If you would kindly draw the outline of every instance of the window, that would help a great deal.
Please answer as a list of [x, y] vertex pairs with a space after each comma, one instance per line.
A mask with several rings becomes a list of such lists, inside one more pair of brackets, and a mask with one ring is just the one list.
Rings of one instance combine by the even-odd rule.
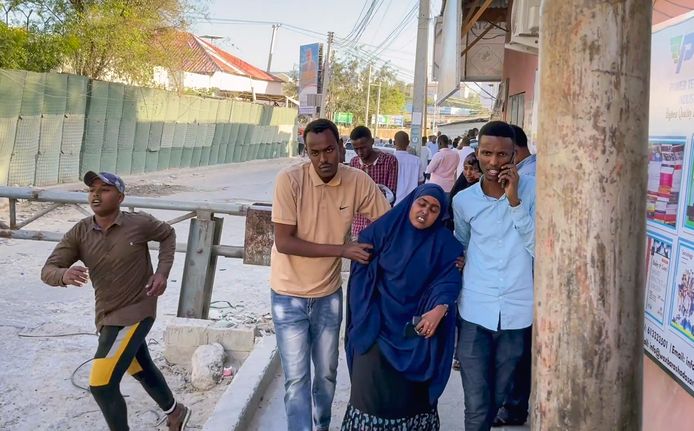
[[518, 93], [520, 94], [513, 95], [509, 97], [510, 112], [509, 113], [508, 122], [512, 124], [516, 125], [522, 128], [524, 127], [525, 107], [524, 93]]

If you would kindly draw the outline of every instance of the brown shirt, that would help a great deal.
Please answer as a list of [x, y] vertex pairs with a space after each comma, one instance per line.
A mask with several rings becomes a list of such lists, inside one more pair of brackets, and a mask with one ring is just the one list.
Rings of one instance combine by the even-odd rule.
[[[276, 179], [272, 209], [272, 222], [296, 226], [296, 237], [313, 243], [339, 245], [344, 244], [355, 214], [361, 214], [371, 220], [375, 220], [389, 210], [390, 206], [375, 182], [363, 171], [340, 164], [336, 175], [330, 182], [324, 183], [309, 161], [288, 168], [280, 172]], [[309, 298], [325, 297], [337, 291], [341, 285], [341, 259], [337, 257], [324, 257], [312, 258], [279, 253], [274, 245], [271, 254], [271, 287], [275, 292], [286, 295]]]
[[63, 274], [76, 261], [81, 260], [86, 266], [95, 291], [95, 321], [98, 331], [103, 325], [126, 326], [138, 322], [147, 317], [156, 317], [157, 297], [147, 297], [145, 286], [153, 272], [147, 241], [157, 241], [161, 243], [159, 253], [157, 272], [167, 277], [173, 264], [176, 242], [175, 231], [171, 226], [145, 213], [120, 212], [113, 225], [104, 232], [91, 216], [83, 219], [67, 232], [47, 260], [41, 272], [41, 277], [44, 282], [53, 286], [65, 286], [62, 282]]

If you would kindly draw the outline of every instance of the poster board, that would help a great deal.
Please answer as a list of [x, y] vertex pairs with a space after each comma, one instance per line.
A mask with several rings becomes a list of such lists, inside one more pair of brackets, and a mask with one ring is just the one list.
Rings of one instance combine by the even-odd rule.
[[694, 395], [694, 13], [688, 13], [654, 27], [652, 38], [648, 168], [645, 305], [644, 345], [645, 352], [691, 394]]

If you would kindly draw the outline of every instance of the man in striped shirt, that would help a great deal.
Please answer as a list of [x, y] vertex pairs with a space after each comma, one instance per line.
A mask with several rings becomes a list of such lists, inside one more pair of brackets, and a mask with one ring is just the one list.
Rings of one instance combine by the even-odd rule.
[[[398, 164], [397, 159], [391, 154], [373, 148], [374, 141], [370, 129], [364, 126], [358, 126], [352, 130], [350, 137], [354, 150], [357, 155], [350, 160], [350, 166], [361, 170], [365, 172], [380, 186], [386, 186], [395, 197], [397, 192]], [[352, 228], [352, 238], [358, 237], [359, 233], [370, 224], [369, 220], [363, 216], [357, 214], [354, 218]]]

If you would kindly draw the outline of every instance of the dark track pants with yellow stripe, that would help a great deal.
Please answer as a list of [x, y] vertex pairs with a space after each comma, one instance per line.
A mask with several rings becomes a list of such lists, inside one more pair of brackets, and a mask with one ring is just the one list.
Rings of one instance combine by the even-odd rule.
[[174, 397], [163, 376], [150, 357], [146, 341], [146, 337], [154, 322], [154, 318], [147, 318], [140, 322], [129, 326], [103, 326], [99, 335], [99, 343], [94, 359], [89, 382], [91, 392], [102, 412], [110, 429], [114, 431], [128, 430], [127, 410], [125, 401], [120, 391], [120, 383], [126, 371], [141, 383], [143, 387], [165, 413], [170, 413], [175, 407]]

